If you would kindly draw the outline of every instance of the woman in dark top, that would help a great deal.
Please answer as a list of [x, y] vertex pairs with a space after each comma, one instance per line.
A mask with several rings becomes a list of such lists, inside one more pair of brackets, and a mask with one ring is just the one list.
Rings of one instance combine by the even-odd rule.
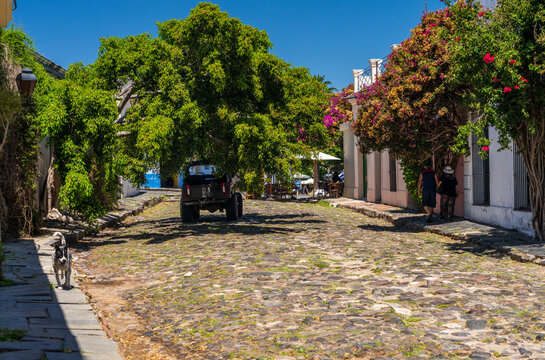
[[456, 187], [458, 183], [456, 178], [454, 174], [454, 170], [450, 166], [446, 166], [443, 170], [443, 173], [440, 180], [438, 192], [441, 196], [441, 202], [440, 206], [441, 208], [440, 217], [443, 218], [448, 217], [449, 221], [451, 221], [453, 217], [454, 206], [457, 195], [456, 191]]
[[433, 210], [436, 205], [436, 195], [437, 177], [435, 172], [432, 168], [431, 162], [426, 162], [424, 165], [425, 169], [420, 173], [417, 186], [418, 192], [422, 197], [422, 204], [426, 213], [428, 214], [427, 222], [432, 222], [432, 218]]

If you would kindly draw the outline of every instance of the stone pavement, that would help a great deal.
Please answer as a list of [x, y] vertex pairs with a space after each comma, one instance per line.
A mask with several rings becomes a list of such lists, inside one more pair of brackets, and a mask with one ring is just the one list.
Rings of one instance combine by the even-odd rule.
[[122, 225], [78, 242], [78, 272], [89, 275], [81, 280], [97, 309], [108, 315], [108, 322], [129, 359], [261, 359], [265, 360], [388, 359], [545, 359], [545, 266], [514, 261], [500, 253], [474, 244], [427, 232], [395, 226], [383, 219], [369, 217], [351, 210], [301, 202], [245, 200], [243, 218], [236, 222], [226, 221], [224, 214], [203, 211], [198, 222], [180, 224], [178, 203], [164, 202], [124, 221]]
[[452, 222], [443, 221], [434, 216], [434, 223], [426, 223], [426, 215], [417, 213], [411, 210], [383, 204], [345, 198], [336, 198], [324, 200], [333, 206], [350, 209], [364, 214], [371, 217], [382, 218], [397, 226], [439, 234], [463, 241], [468, 241], [487, 248], [496, 250], [504, 253], [514, 260], [533, 263], [545, 266], [545, 247], [534, 239], [521, 233], [497, 227], [485, 225], [459, 218]]
[[[52, 232], [59, 231], [65, 233], [69, 242], [82, 237], [86, 230], [82, 224], [67, 226], [59, 223], [49, 222], [49, 227], [41, 229], [44, 235], [28, 239], [19, 239], [5, 243], [6, 257], [4, 268], [6, 278], [15, 281], [15, 285], [7, 287], [0, 287], [0, 329], [25, 330], [25, 335], [21, 341], [7, 342], [0, 342], [0, 360], [77, 360], [111, 360], [122, 359], [118, 352], [117, 344], [114, 340], [108, 339], [86, 297], [74, 277], [76, 271], [72, 271], [71, 289], [57, 288], [52, 266]], [[99, 220], [99, 227], [103, 228], [130, 215], [138, 213], [145, 207], [160, 202], [166, 192], [143, 192], [136, 196], [120, 200], [119, 209]]]

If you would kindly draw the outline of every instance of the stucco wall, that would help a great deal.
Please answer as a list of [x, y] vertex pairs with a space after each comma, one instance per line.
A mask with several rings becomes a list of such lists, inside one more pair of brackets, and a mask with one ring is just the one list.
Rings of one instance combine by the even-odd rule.
[[374, 152], [367, 155], [367, 200], [373, 202], [381, 202], [381, 154], [378, 152]]
[[512, 150], [508, 150], [498, 151], [500, 146], [497, 142], [498, 134], [494, 128], [489, 128], [489, 135], [491, 142], [489, 151], [490, 171], [490, 205], [473, 205], [473, 192], [472, 163], [470, 155], [464, 159], [464, 176], [465, 218], [488, 224], [497, 225], [509, 229], [514, 229], [532, 236], [534, 231], [531, 227], [531, 212], [525, 211], [514, 210], [514, 181], [513, 154]]
[[121, 188], [120, 198], [124, 198], [135, 195], [135, 194], [139, 193], [139, 188], [131, 184], [130, 182], [123, 178], [121, 178], [122, 190]]

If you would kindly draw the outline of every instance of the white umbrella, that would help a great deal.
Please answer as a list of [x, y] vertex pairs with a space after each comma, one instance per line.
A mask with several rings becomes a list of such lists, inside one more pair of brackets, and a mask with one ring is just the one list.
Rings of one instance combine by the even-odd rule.
[[310, 158], [313, 160], [331, 160], [340, 161], [341, 159], [325, 153], [319, 152], [320, 153], [316, 156], [314, 155]]
[[[320, 152], [317, 154], [312, 154], [310, 158], [310, 160], [327, 160], [340, 161], [341, 159], [325, 153]], [[298, 158], [304, 158], [303, 156], [299, 155]]]
[[306, 179], [310, 178], [310, 176], [298, 173], [294, 174], [293, 173], [293, 178], [296, 179]]
[[310, 178], [309, 179], [302, 181], [301, 182], [302, 185], [312, 185], [314, 183], [314, 179]]

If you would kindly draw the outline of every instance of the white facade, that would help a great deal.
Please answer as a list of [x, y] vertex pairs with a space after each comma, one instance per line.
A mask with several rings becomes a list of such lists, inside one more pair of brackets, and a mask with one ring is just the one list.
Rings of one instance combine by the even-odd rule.
[[[353, 133], [352, 121], [340, 125], [343, 136], [345, 176], [344, 197], [356, 199], [365, 199], [374, 202], [383, 202], [387, 204], [404, 207], [408, 207], [409, 199], [399, 162], [395, 162], [395, 171], [390, 171], [390, 158], [387, 150], [380, 152], [375, 152], [365, 155], [360, 152], [358, 146], [358, 137]], [[358, 69], [352, 70], [355, 92], [361, 91], [364, 87], [372, 84], [380, 74], [382, 59], [369, 59], [370, 71], [369, 75], [364, 75], [364, 70]], [[352, 106], [353, 120], [357, 117], [359, 106], [354, 99], [349, 100]], [[395, 188], [391, 188], [390, 176], [395, 176]]]
[[123, 178], [121, 178], [121, 184], [122, 186], [121, 191], [119, 195], [120, 198], [124, 198], [132, 196], [137, 194], [140, 192], [139, 188], [135, 186], [127, 180]]
[[519, 210], [515, 209], [515, 184], [514, 155], [513, 151], [508, 149], [499, 151], [500, 146], [497, 141], [499, 137], [497, 131], [493, 128], [489, 128], [489, 138], [491, 141], [489, 152], [489, 204], [481, 205], [475, 204], [474, 197], [474, 189], [475, 185], [473, 161], [471, 156], [464, 158], [464, 190], [465, 204], [464, 213], [466, 218], [477, 222], [499, 226], [509, 229], [517, 230], [531, 236], [534, 235], [531, 223], [532, 214], [528, 209], [524, 210]]

